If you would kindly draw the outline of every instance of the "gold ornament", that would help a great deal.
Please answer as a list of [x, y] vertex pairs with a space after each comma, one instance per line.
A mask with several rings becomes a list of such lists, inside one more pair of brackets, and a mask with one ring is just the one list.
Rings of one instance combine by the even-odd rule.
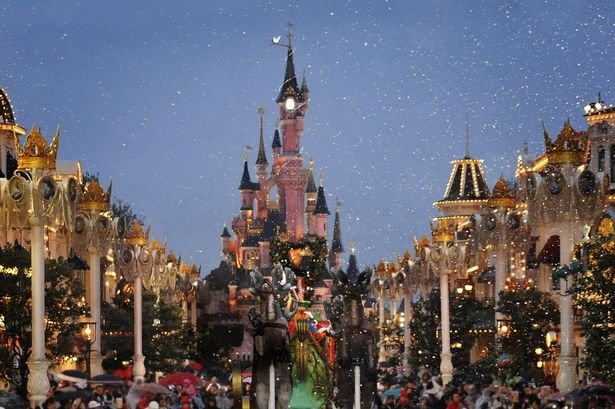
[[79, 204], [80, 209], [85, 210], [92, 210], [102, 212], [108, 211], [110, 207], [111, 192], [112, 186], [110, 182], [106, 194], [96, 179], [92, 179], [85, 184], [82, 198]]
[[52, 140], [51, 145], [48, 146], [46, 141], [38, 127], [33, 127], [29, 134], [27, 135], [24, 146], [21, 145], [18, 134], [14, 132], [14, 140], [18, 158], [18, 169], [56, 169], [56, 158], [59, 145], [59, 128], [56, 132]]

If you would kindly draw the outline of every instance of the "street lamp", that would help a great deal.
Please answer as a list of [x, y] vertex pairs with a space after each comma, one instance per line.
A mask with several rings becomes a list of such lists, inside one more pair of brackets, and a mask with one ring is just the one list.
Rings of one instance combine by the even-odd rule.
[[121, 218], [116, 221], [116, 231], [118, 235], [118, 249], [120, 270], [126, 279], [133, 282], [134, 294], [134, 347], [133, 370], [134, 378], [136, 382], [143, 382], [145, 375], [145, 358], [142, 351], [142, 277], [151, 273], [153, 264], [153, 259], [152, 252], [148, 244], [149, 236], [149, 229], [145, 231], [142, 224], [137, 220], [133, 220], [129, 228], [125, 219]]
[[501, 336], [507, 336], [510, 334], [511, 330], [511, 324], [510, 320], [504, 319], [501, 319], [497, 320], [497, 333]]
[[465, 261], [465, 241], [454, 241], [453, 234], [445, 230], [438, 229], [433, 232], [433, 239], [435, 246], [427, 252], [428, 260], [432, 268], [438, 272], [440, 276], [441, 330], [441, 353], [440, 372], [444, 386], [452, 380], [453, 369], [451, 348], [450, 341], [450, 319], [449, 296], [449, 274], [457, 268], [462, 267]]
[[84, 325], [82, 329], [82, 335], [86, 342], [86, 371], [88, 375], [88, 379], [92, 377], [92, 371], [91, 360], [92, 346], [97, 340], [97, 325], [94, 320], [89, 322], [84, 322]]
[[103, 374], [101, 348], [101, 268], [101, 255], [105, 255], [110, 245], [113, 232], [111, 220], [109, 213], [111, 194], [111, 183], [105, 193], [97, 180], [93, 178], [86, 183], [78, 207], [78, 213], [76, 217], [73, 235], [73, 244], [76, 250], [82, 253], [87, 253], [89, 268], [89, 298], [90, 314], [94, 323], [95, 334], [91, 350], [88, 354], [89, 366], [93, 375]]
[[56, 174], [56, 158], [59, 145], [59, 132], [56, 133], [50, 145], [48, 145], [39, 128], [33, 128], [27, 136], [24, 145], [20, 143], [18, 135], [14, 134], [15, 145], [18, 158], [18, 167], [14, 174], [2, 187], [7, 227], [30, 228], [31, 235], [32, 293], [32, 348], [28, 364], [29, 373], [28, 384], [29, 399], [32, 406], [40, 405], [47, 397], [49, 382], [47, 375], [49, 363], [45, 356], [45, 244], [44, 231], [46, 226], [56, 226], [64, 225], [68, 231], [72, 231], [73, 215], [79, 194], [77, 182], [72, 176], [63, 180]]

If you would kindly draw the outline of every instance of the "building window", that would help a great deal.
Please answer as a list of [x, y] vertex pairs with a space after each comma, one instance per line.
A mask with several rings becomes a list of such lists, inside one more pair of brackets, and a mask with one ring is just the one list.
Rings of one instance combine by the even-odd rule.
[[598, 172], [603, 172], [605, 168], [605, 151], [603, 147], [601, 145], [598, 149]]
[[611, 180], [615, 174], [615, 145], [610, 145], [610, 172], [609, 174]]

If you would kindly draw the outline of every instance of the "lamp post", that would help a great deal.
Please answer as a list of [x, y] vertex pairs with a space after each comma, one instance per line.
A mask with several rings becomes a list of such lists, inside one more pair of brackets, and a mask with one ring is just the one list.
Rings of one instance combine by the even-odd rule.
[[39, 405], [47, 398], [49, 383], [47, 372], [49, 365], [45, 355], [45, 244], [44, 231], [46, 226], [57, 226], [62, 224], [71, 232], [74, 208], [78, 199], [78, 188], [76, 180], [72, 177], [61, 180], [55, 173], [57, 152], [59, 145], [59, 132], [57, 132], [49, 146], [38, 128], [33, 128], [27, 136], [23, 147], [16, 133], [14, 137], [18, 160], [18, 169], [3, 187], [7, 215], [8, 227], [29, 228], [31, 233], [32, 293], [32, 349], [28, 363], [29, 374], [28, 381], [29, 402], [32, 407]]
[[127, 280], [133, 282], [134, 294], [134, 344], [133, 373], [135, 382], [143, 382], [145, 375], [145, 360], [142, 349], [142, 300], [143, 276], [151, 273], [153, 262], [152, 252], [148, 244], [149, 234], [149, 229], [145, 231], [142, 225], [138, 220], [134, 220], [128, 228], [125, 219], [118, 219], [116, 222], [116, 229], [118, 233], [118, 247], [120, 270]]
[[75, 219], [75, 225], [73, 235], [73, 244], [76, 250], [87, 254], [89, 269], [89, 290], [90, 298], [88, 302], [95, 332], [88, 357], [88, 365], [91, 369], [91, 375], [98, 375], [103, 373], [102, 365], [101, 344], [101, 272], [100, 268], [102, 255], [106, 254], [111, 242], [112, 234], [111, 220], [109, 213], [111, 193], [111, 183], [105, 194], [96, 178], [85, 183], [82, 196], [78, 206], [78, 213]]
[[97, 340], [97, 325], [95, 321], [89, 322], [84, 322], [84, 326], [82, 330], [82, 334], [86, 341], [86, 371], [88, 375], [88, 379], [92, 377], [92, 361], [91, 357], [92, 351], [92, 346]]
[[440, 278], [441, 323], [441, 356], [440, 371], [442, 379], [444, 385], [448, 384], [453, 378], [453, 369], [451, 348], [450, 341], [450, 318], [449, 295], [449, 273], [456, 268], [460, 267], [465, 259], [465, 246], [463, 242], [457, 243], [453, 242], [453, 235], [445, 231], [435, 231], [433, 239], [435, 247], [428, 252], [428, 259], [431, 265], [439, 272]]

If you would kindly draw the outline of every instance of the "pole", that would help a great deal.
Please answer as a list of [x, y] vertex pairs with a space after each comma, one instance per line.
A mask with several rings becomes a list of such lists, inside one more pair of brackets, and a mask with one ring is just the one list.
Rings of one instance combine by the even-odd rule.
[[45, 401], [50, 386], [47, 371], [49, 364], [45, 355], [45, 282], [44, 251], [44, 227], [39, 218], [35, 216], [31, 220], [31, 249], [32, 271], [31, 292], [32, 290], [32, 352], [28, 362], [28, 367], [30, 372], [28, 380], [28, 391], [31, 408], [41, 404]]
[[275, 409], [275, 380], [276, 382], [275, 373], [275, 367], [273, 361], [271, 364], [270, 362], [269, 373], [269, 392], [268, 409]]
[[[573, 284], [574, 277], [560, 279], [560, 293], [559, 297], [560, 317], [560, 342], [559, 371], [557, 377], [557, 387], [561, 393], [566, 393], [574, 389], [576, 385], [576, 370], [577, 360], [574, 348], [573, 308], [572, 297], [568, 290]], [[561, 231], [560, 242], [560, 261], [561, 265], [569, 265], [574, 247], [573, 243], [572, 230], [569, 225]]]
[[410, 367], [409, 363], [411, 342], [411, 334], [410, 325], [412, 318], [413, 311], [412, 308], [412, 298], [411, 289], [407, 289], [405, 294], [404, 305], [404, 346], [403, 369], [404, 375], [409, 376], [410, 374]]
[[90, 378], [92, 377], [91, 352], [92, 354], [92, 342], [89, 340], [87, 340], [86, 361], [86, 371], [89, 379]]
[[360, 366], [355, 364], [354, 369], [354, 409], [361, 409], [361, 402], [360, 381]]
[[379, 312], [379, 324], [380, 326], [379, 331], [380, 335], [379, 340], [380, 340], [379, 351], [379, 355], [378, 362], [381, 363], [386, 361], [385, 355], [384, 334], [385, 315], [384, 304], [384, 289], [382, 288], [380, 289]]
[[90, 276], [89, 278], [90, 290], [90, 314], [94, 323], [94, 339], [90, 346], [91, 348], [89, 355], [89, 364], [91, 368], [91, 375], [95, 376], [103, 373], [102, 366], [102, 357], [100, 353], [101, 349], [101, 336], [102, 330], [100, 309], [101, 307], [101, 282], [100, 259], [97, 249], [93, 246], [88, 248], [88, 260]]
[[441, 265], [440, 272], [440, 287], [441, 309], [441, 337], [442, 343], [440, 371], [444, 387], [452, 380], [453, 367], [452, 362], [452, 356], [450, 348], [450, 327], [449, 306], [448, 273], [447, 268]]
[[138, 273], [134, 281], [134, 357], [133, 374], [135, 382], [139, 383], [144, 381], [145, 373], [144, 358], [142, 351], [142, 279]]

